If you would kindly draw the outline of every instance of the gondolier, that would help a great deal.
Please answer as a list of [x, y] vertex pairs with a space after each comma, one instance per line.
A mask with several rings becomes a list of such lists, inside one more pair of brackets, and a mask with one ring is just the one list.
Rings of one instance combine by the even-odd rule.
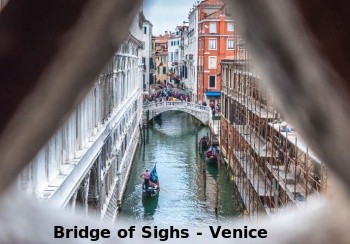
[[146, 169], [145, 172], [144, 172], [139, 176], [144, 179], [143, 186], [143, 188], [148, 189], [149, 186], [150, 174], [148, 171], [148, 169]]
[[156, 163], [153, 168], [149, 174], [147, 170], [139, 176], [144, 178], [144, 180], [142, 194], [143, 196], [148, 197], [157, 197], [160, 190], [159, 185], [159, 180], [156, 168]]

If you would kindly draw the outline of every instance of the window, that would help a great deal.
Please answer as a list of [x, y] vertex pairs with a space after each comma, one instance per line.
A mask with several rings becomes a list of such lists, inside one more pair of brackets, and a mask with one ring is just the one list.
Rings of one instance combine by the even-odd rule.
[[233, 23], [228, 23], [227, 26], [227, 30], [230, 31], [234, 31], [234, 27]]
[[209, 50], [216, 50], [216, 39], [209, 39]]
[[147, 34], [147, 27], [145, 25], [143, 28], [143, 33], [146, 34]]
[[210, 25], [210, 33], [216, 33], [216, 22], [211, 22]]
[[166, 67], [163, 67], [163, 74], [166, 74]]
[[234, 49], [234, 43], [233, 39], [227, 39], [227, 49]]
[[216, 76], [209, 76], [209, 81], [208, 88], [216, 88]]
[[217, 64], [216, 60], [217, 60], [216, 56], [212, 57], [209, 57], [209, 64], [208, 68], [211, 69], [216, 69], [217, 68]]

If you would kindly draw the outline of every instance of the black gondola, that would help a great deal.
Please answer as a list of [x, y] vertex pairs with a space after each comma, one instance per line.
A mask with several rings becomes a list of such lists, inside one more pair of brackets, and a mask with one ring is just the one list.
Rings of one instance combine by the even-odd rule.
[[162, 113], [160, 113], [158, 114], [153, 118], [158, 119], [162, 119]]
[[201, 138], [199, 143], [202, 148], [203, 149], [207, 149], [210, 145], [209, 139], [208, 135], [206, 135]]
[[159, 180], [156, 168], [156, 163], [150, 173], [150, 179], [148, 188], [146, 189], [144, 185], [142, 188], [142, 195], [145, 197], [154, 197], [158, 196], [160, 189], [159, 184]]

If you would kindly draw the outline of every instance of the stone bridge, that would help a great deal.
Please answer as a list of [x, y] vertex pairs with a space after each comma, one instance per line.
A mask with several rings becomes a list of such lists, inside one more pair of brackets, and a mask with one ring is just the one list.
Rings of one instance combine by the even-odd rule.
[[[203, 106], [193, 103], [182, 101], [184, 102], [178, 101], [162, 101], [164, 102], [160, 102], [156, 103], [154, 102], [147, 105], [143, 105], [143, 119], [146, 120], [150, 120], [159, 114], [168, 111], [182, 111], [191, 114], [205, 125], [209, 125], [210, 115], [211, 115], [209, 106]], [[147, 111], [149, 111], [149, 116], [147, 119]]]

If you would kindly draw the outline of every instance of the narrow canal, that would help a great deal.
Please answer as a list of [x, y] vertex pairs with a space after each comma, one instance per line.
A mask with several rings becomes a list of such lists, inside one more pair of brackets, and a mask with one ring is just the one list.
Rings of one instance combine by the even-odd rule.
[[[146, 145], [142, 145], [138, 150], [128, 184], [121, 211], [118, 218], [130, 222], [141, 224], [165, 226], [170, 224], [179, 226], [193, 226], [197, 227], [222, 223], [229, 221], [238, 214], [237, 209], [237, 197], [233, 197], [234, 184], [228, 175], [224, 164], [212, 165], [206, 164], [203, 158], [196, 149], [196, 120], [186, 113], [172, 111], [164, 113], [161, 122], [159, 121], [152, 127], [146, 130]], [[142, 198], [141, 189], [142, 180], [139, 176], [146, 168], [151, 170], [154, 162], [157, 162], [157, 171], [159, 176], [161, 189], [159, 197], [154, 199]], [[210, 131], [207, 127], [201, 126], [197, 130], [199, 138]]]

